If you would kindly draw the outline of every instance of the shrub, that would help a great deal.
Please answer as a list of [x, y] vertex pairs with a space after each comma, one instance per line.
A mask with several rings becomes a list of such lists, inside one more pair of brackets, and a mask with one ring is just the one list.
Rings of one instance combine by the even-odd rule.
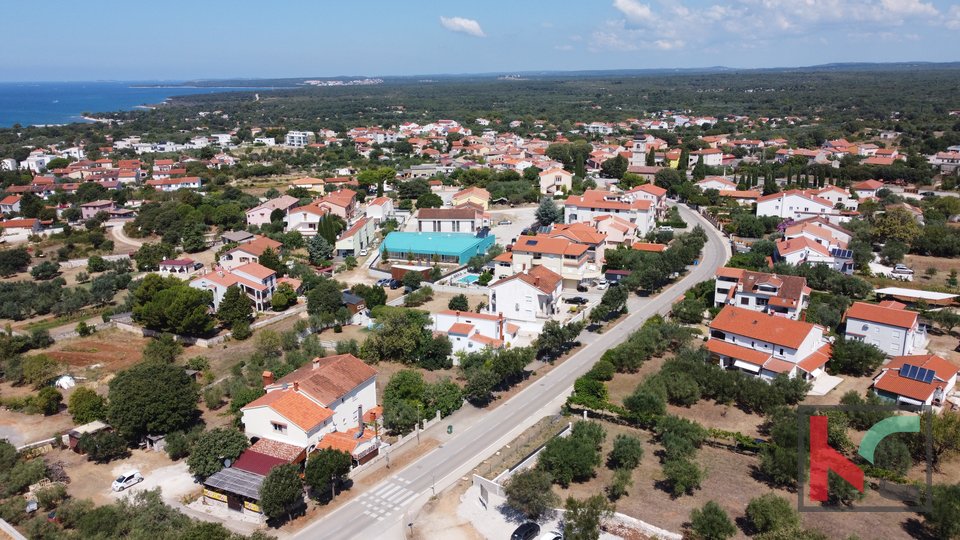
[[670, 492], [673, 497], [678, 497], [684, 494], [692, 494], [693, 490], [700, 488], [703, 477], [703, 472], [697, 464], [685, 458], [673, 458], [666, 461], [663, 466], [663, 472]]
[[616, 470], [612, 481], [610, 485], [607, 489], [608, 495], [611, 500], [615, 501], [627, 494], [629, 487], [633, 485], [632, 472], [630, 469], [621, 468]]
[[524, 514], [530, 519], [536, 520], [545, 514], [558, 504], [559, 500], [551, 487], [552, 479], [548, 472], [534, 468], [517, 473], [509, 481], [505, 487], [508, 505]]
[[81, 450], [86, 453], [89, 460], [99, 463], [107, 463], [115, 459], [119, 459], [128, 456], [129, 452], [126, 441], [113, 431], [99, 431], [101, 432], [84, 434], [80, 439], [78, 444]]
[[769, 493], [751, 499], [746, 509], [746, 516], [755, 533], [763, 533], [796, 527], [800, 525], [799, 516], [790, 501], [773, 493]]
[[706, 503], [702, 508], [692, 510], [690, 520], [691, 528], [697, 537], [706, 540], [724, 540], [733, 536], [737, 531], [736, 527], [723, 510], [717, 503], [711, 500]]
[[639, 465], [644, 453], [642, 443], [637, 437], [621, 434], [615, 438], [613, 447], [608, 456], [608, 464], [611, 468], [618, 469], [634, 469]]

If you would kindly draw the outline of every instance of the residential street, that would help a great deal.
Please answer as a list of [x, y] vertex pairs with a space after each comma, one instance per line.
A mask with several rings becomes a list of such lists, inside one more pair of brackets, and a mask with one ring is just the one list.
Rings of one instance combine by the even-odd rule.
[[652, 315], [667, 313], [675, 300], [685, 291], [696, 284], [713, 277], [717, 268], [723, 265], [729, 256], [729, 242], [697, 214], [681, 206], [681, 214], [691, 227], [699, 223], [707, 230], [709, 238], [699, 265], [693, 267], [682, 280], [664, 289], [658, 296], [651, 298], [632, 296], [629, 302], [629, 315], [615, 327], [601, 334], [585, 332], [582, 336], [583, 348], [532, 385], [498, 407], [469, 421], [458, 412], [443, 421], [454, 428], [453, 435], [442, 434], [440, 446], [327, 516], [298, 531], [294, 536], [304, 538], [348, 539], [353, 538], [403, 538], [412, 523], [415, 528], [415, 512], [433, 495], [441, 492], [546, 414], [557, 411], [571, 391], [575, 379], [587, 371], [604, 351], [622, 342]]

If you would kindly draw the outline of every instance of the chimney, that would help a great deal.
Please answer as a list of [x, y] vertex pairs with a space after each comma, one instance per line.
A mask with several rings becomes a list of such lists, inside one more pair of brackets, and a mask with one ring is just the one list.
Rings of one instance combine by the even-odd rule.
[[293, 384], [293, 390], [294, 392], [298, 392], [299, 390], [299, 385], [298, 381], [294, 381]]
[[262, 373], [262, 381], [264, 387], [272, 385], [274, 382], [274, 375], [271, 371], [267, 370]]
[[318, 369], [320, 361], [320, 359], [319, 357], [312, 359], [312, 369], [314, 370]]

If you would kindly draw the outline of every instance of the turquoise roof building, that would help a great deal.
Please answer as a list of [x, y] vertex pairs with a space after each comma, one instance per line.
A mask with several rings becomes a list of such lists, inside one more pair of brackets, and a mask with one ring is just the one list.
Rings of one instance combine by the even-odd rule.
[[465, 233], [403, 232], [394, 231], [388, 234], [381, 245], [381, 252], [383, 260], [417, 261], [430, 263], [436, 261], [439, 256], [439, 262], [465, 264], [472, 256], [484, 254], [495, 242], [495, 237], [492, 233], [481, 236]]

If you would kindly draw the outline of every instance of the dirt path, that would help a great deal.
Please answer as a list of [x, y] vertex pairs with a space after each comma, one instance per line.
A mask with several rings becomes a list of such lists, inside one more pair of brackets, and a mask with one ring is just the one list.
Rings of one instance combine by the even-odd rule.
[[[126, 235], [123, 229], [123, 225], [121, 222], [120, 224], [116, 224], [110, 227], [110, 233], [116, 244], [121, 244], [128, 247], [130, 252], [138, 250], [143, 244], [143, 242], [133, 239]], [[115, 252], [128, 252], [125, 250], [115, 249]]]
[[416, 525], [413, 531], [413, 538], [419, 540], [442, 538], [446, 540], [480, 540], [484, 538], [467, 519], [458, 514], [458, 508], [465, 493], [470, 484], [464, 480], [449, 489], [441, 493], [426, 504], [416, 517]]

